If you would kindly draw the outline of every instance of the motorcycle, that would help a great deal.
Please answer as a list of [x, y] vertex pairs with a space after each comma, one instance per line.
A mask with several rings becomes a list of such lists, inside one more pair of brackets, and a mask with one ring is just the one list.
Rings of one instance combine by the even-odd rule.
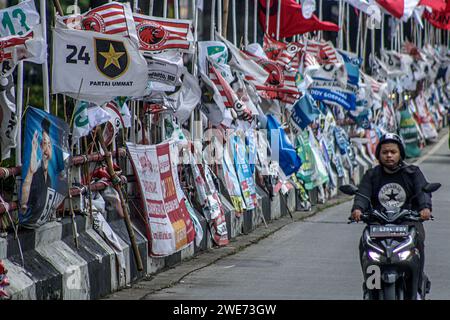
[[[421, 222], [420, 214], [413, 210], [397, 208], [391, 208], [380, 211], [373, 209], [370, 198], [358, 192], [358, 188], [352, 185], [345, 185], [340, 187], [340, 191], [348, 195], [358, 195], [368, 200], [370, 205], [368, 212], [363, 213], [360, 220], [367, 224], [360, 242], [364, 251], [361, 260], [361, 265], [364, 275], [363, 291], [365, 300], [417, 300], [419, 291], [422, 299], [429, 293], [431, 284], [424, 273], [419, 284], [420, 262], [420, 254], [417, 247], [418, 237], [416, 228], [407, 222]], [[429, 183], [422, 188], [422, 192], [429, 193], [435, 192], [441, 187], [441, 183]], [[419, 194], [412, 196], [409, 202], [409, 209], [414, 198]], [[379, 275], [379, 279], [373, 279], [372, 274]], [[350, 216], [349, 223], [354, 222]]]

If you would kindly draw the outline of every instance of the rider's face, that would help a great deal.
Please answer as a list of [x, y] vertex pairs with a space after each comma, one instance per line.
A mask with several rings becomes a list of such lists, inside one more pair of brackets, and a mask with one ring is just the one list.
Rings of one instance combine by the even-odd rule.
[[395, 168], [398, 164], [401, 158], [399, 146], [395, 143], [386, 143], [381, 146], [380, 153], [380, 161], [382, 165], [388, 168]]

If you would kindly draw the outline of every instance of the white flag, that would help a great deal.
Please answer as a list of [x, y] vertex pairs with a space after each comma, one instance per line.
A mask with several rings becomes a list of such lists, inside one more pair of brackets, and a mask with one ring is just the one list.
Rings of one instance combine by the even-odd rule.
[[16, 5], [0, 10], [0, 21], [3, 21], [0, 25], [0, 37], [4, 37], [14, 35], [22, 35], [28, 32], [40, 23], [40, 17], [37, 11], [33, 0], [26, 0], [28, 1], [23, 1]]
[[144, 95], [148, 77], [147, 72], [147, 63], [139, 51], [137, 45], [128, 38], [118, 35], [108, 35], [95, 32], [55, 28], [53, 34], [52, 93], [63, 93], [75, 98], [95, 103], [99, 105], [112, 100], [117, 96], [140, 97]]
[[0, 135], [1, 157], [1, 161], [10, 157], [10, 150], [16, 147], [16, 140], [17, 126], [18, 118], [16, 112], [15, 95], [14, 80], [12, 74], [7, 77], [0, 77]]
[[96, 126], [104, 123], [110, 120], [111, 117], [109, 113], [104, 110], [100, 107], [89, 103], [85, 101], [78, 101], [75, 107], [74, 116], [73, 134], [72, 135], [74, 139], [77, 139], [84, 136], [88, 135], [91, 130]]

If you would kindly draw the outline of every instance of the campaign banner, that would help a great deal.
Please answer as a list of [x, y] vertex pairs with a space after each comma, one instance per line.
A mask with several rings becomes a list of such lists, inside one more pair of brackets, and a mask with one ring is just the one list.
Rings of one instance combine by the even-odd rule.
[[170, 141], [155, 145], [140, 145], [132, 143], [127, 143], [127, 147], [138, 182], [142, 197], [144, 210], [148, 223], [147, 237], [151, 244], [150, 253], [153, 256], [165, 256], [170, 255], [188, 246], [195, 239], [195, 232], [193, 224], [185, 203], [185, 198], [179, 182], [176, 170], [176, 158], [173, 157], [176, 147], [174, 141]]
[[248, 162], [246, 155], [246, 150], [245, 143], [239, 135], [235, 134], [230, 136], [230, 141], [233, 146], [233, 155], [237, 176], [240, 183], [242, 193], [245, 203], [247, 210], [251, 210], [257, 208], [257, 201], [255, 185], [252, 171]]
[[309, 90], [314, 100], [322, 101], [332, 105], [342, 106], [345, 110], [356, 110], [356, 96], [351, 93], [347, 93], [340, 91], [333, 91], [328, 89], [320, 88], [312, 88]]
[[69, 127], [64, 121], [42, 110], [30, 107], [26, 111], [26, 121], [25, 136], [23, 150], [22, 182], [19, 199], [20, 199], [19, 220], [20, 224], [29, 228], [35, 228], [40, 226], [47, 222], [55, 211], [61, 204], [68, 194], [68, 180], [67, 173], [69, 156], [70, 156], [68, 143]]
[[148, 77], [147, 62], [139, 52], [138, 47], [129, 38], [118, 35], [110, 35], [89, 31], [55, 28], [53, 34], [52, 93], [63, 93], [77, 99], [95, 103], [99, 105], [112, 100], [117, 96], [140, 97], [144, 95]]

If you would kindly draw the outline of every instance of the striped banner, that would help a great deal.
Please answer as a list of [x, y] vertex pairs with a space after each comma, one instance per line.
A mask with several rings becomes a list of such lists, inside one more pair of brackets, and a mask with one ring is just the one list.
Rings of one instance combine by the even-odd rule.
[[127, 36], [136, 40], [136, 32], [134, 26], [133, 15], [129, 3], [111, 2], [95, 8], [81, 15], [57, 16], [57, 22], [71, 29], [86, 30], [107, 34], [111, 34]]
[[171, 19], [156, 17], [152, 17], [139, 14], [134, 14], [134, 19], [138, 38], [140, 45], [140, 50], [149, 51], [178, 50], [185, 52], [193, 52], [193, 45], [192, 22], [188, 20]]

